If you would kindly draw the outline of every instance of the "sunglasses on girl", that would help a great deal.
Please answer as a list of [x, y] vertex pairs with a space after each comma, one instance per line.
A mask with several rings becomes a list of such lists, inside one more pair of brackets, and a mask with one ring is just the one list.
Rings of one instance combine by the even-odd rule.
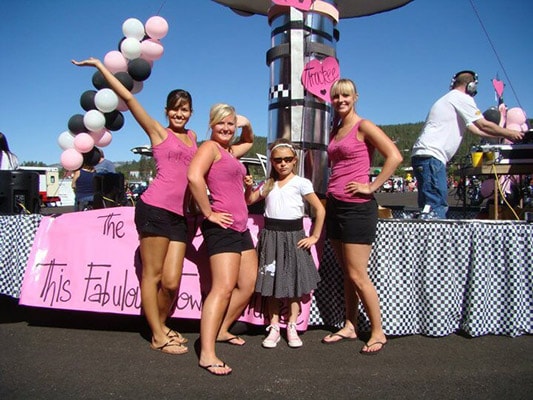
[[279, 164], [283, 161], [283, 162], [288, 163], [292, 162], [293, 161], [295, 157], [293, 156], [289, 156], [291, 157], [276, 157], [271, 159], [274, 163]]

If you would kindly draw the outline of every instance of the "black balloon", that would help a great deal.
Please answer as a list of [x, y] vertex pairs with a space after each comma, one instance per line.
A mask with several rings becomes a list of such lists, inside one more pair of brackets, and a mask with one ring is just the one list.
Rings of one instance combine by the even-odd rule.
[[92, 166], [94, 166], [98, 164], [100, 159], [100, 154], [101, 156], [99, 149], [95, 147], [93, 147], [90, 151], [86, 153], [82, 153], [83, 159], [84, 164]]
[[492, 122], [496, 124], [499, 124], [501, 119], [501, 114], [497, 107], [492, 106], [483, 113], [484, 118], [487, 120]]
[[122, 84], [125, 87], [130, 91], [132, 90], [134, 85], [134, 81], [132, 77], [126, 72], [121, 71], [114, 74], [114, 75]]
[[80, 104], [82, 108], [86, 111], [96, 109], [96, 106], [94, 100], [95, 96], [97, 92], [94, 90], [87, 90], [81, 95], [80, 100]]
[[86, 128], [84, 124], [83, 119], [84, 116], [80, 114], [75, 114], [69, 119], [68, 123], [68, 127], [69, 131], [75, 134], [81, 133], [86, 131]]
[[122, 42], [126, 39], [125, 35], [124, 37], [122, 37], [118, 43], [117, 49], [120, 53], [121, 52], [121, 48]]
[[151, 72], [151, 67], [149, 62], [141, 58], [136, 59], [132, 60], [128, 63], [128, 73], [134, 80], [139, 81], [144, 81], [150, 76]]
[[108, 88], [109, 87], [107, 82], [103, 76], [100, 71], [96, 71], [93, 75], [92, 80], [92, 82], [95, 88], [99, 90], [104, 88]]
[[121, 129], [124, 124], [124, 118], [123, 114], [119, 111], [118, 110], [114, 110], [113, 112], [107, 113], [104, 114], [106, 122], [105, 121], [105, 126], [108, 130], [112, 131], [116, 131], [120, 129]]

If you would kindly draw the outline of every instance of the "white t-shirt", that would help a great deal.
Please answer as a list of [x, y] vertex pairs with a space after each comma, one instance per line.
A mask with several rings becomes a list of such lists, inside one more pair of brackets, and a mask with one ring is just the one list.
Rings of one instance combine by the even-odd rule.
[[475, 121], [483, 117], [474, 100], [471, 96], [458, 90], [451, 90], [434, 103], [429, 112], [425, 123], [421, 133], [413, 146], [412, 156], [433, 156], [445, 164], [452, 158], [460, 146], [466, 127], [470, 125]]
[[301, 218], [305, 215], [304, 198], [302, 197], [314, 192], [313, 186], [310, 180], [299, 176], [295, 175], [281, 188], [278, 186], [278, 182], [275, 182], [273, 187], [265, 199], [265, 217], [269, 218], [285, 220], [293, 220]]
[[11, 153], [8, 153], [4, 151], [1, 152], [1, 156], [0, 170], [15, 170], [19, 168], [19, 162], [17, 156]]

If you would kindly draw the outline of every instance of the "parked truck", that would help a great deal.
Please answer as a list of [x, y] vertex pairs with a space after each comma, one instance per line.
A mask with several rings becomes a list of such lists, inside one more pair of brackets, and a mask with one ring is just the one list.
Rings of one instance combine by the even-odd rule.
[[39, 173], [39, 197], [41, 206], [56, 206], [60, 204], [61, 200], [60, 196], [58, 195], [60, 183], [59, 180], [59, 169], [56, 167], [47, 167], [25, 166], [21, 166], [20, 169]]

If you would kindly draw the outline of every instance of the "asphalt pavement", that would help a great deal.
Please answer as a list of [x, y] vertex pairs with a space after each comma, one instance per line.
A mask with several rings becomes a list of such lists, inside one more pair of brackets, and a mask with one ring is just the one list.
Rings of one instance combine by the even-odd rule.
[[283, 339], [275, 349], [262, 349], [263, 328], [239, 323], [233, 330], [248, 342], [242, 347], [225, 344], [218, 344], [218, 355], [234, 369], [230, 376], [216, 377], [198, 367], [198, 321], [174, 319], [170, 323], [189, 339], [189, 353], [182, 355], [168, 355], [149, 349], [149, 332], [143, 317], [66, 311], [19, 306], [16, 299], [0, 295], [0, 399], [307, 399], [530, 399], [533, 391], [533, 338], [529, 335], [517, 337], [489, 336], [470, 338], [457, 334], [436, 338], [420, 336], [390, 337], [387, 346], [376, 356], [365, 356], [358, 354], [364, 339], [330, 345], [321, 344], [321, 338], [329, 332], [328, 327], [311, 328], [301, 336], [304, 342], [303, 348], [291, 349]]

